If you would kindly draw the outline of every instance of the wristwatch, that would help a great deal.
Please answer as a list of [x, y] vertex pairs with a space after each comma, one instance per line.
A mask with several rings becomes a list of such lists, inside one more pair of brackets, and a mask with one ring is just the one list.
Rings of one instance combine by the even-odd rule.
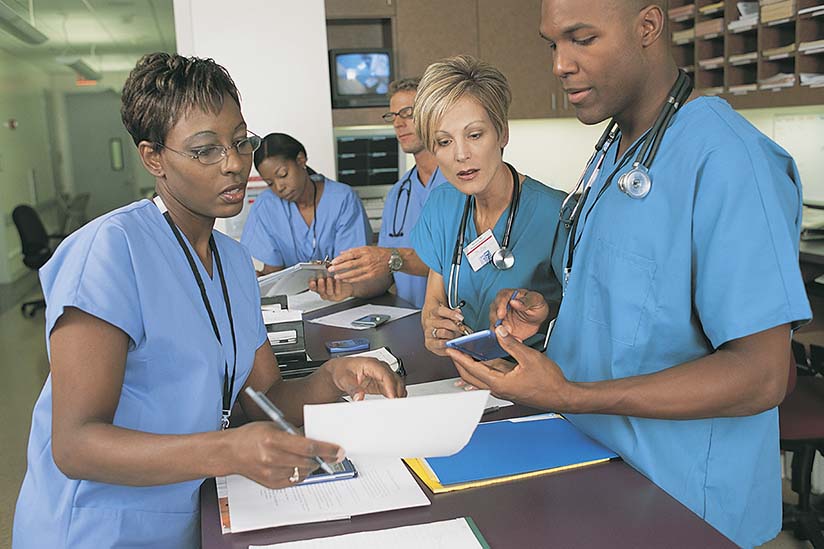
[[392, 273], [400, 271], [403, 265], [403, 259], [399, 252], [399, 250], [395, 248], [392, 248], [390, 257], [388, 263], [390, 273]]

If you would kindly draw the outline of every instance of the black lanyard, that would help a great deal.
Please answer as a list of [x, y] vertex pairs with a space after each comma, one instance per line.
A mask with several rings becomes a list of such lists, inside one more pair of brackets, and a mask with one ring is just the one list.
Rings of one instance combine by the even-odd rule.
[[[222, 430], [228, 428], [231, 411], [231, 402], [235, 381], [237, 358], [237, 345], [230, 300], [220, 257], [213, 235], [209, 237], [209, 247], [214, 255], [230, 326], [233, 348], [233, 366], [230, 380], [228, 372], [228, 362], [224, 361], [224, 371], [221, 426]], [[164, 211], [163, 215], [170, 227], [185, 255], [199, 288], [203, 302], [207, 312], [214, 332], [218, 342], [223, 346], [220, 333], [202, 278], [199, 273], [193, 257], [184, 240], [180, 231], [173, 221], [168, 211]]]

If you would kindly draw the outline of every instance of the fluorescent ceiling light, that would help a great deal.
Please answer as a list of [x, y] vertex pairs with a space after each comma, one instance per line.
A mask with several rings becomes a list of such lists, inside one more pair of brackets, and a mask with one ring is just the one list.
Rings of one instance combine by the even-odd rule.
[[97, 81], [102, 79], [102, 74], [94, 69], [82, 59], [78, 57], [66, 57], [62, 56], [56, 58], [56, 61], [71, 68], [81, 77], [86, 80], [93, 80]]
[[0, 29], [4, 30], [24, 42], [34, 45], [42, 44], [48, 40], [47, 36], [28, 23], [6, 4], [0, 0]]

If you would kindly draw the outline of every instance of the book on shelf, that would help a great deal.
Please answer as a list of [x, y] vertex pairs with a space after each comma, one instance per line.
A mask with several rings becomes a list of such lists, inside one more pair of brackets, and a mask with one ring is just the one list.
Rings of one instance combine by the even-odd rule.
[[704, 37], [708, 35], [724, 33], [724, 21], [723, 17], [717, 18], [700, 22], [695, 25], [695, 33], [696, 37]]
[[811, 17], [819, 15], [824, 14], [824, 3], [823, 3], [805, 8], [798, 10], [798, 16], [806, 15], [810, 14]]
[[751, 83], [747, 84], [744, 84], [729, 86], [729, 92], [735, 95], [741, 95], [752, 92], [757, 91], [758, 87], [757, 83]]
[[746, 52], [748, 53], [734, 54], [729, 56], [729, 60], [730, 64], [735, 65], [740, 65], [752, 63], [757, 61], [758, 53], [756, 52]]
[[679, 31], [674, 31], [672, 34], [672, 38], [673, 42], [677, 43], [681, 42], [690, 41], [695, 38], [695, 29], [693, 28], [683, 30]]
[[789, 54], [795, 52], [796, 44], [792, 43], [784, 46], [765, 49], [761, 51], [764, 57], [773, 57], [785, 54]]
[[820, 87], [824, 86], [824, 74], [820, 73], [800, 73], [800, 81], [801, 85], [805, 86], [816, 87]]
[[668, 9], [668, 16], [670, 20], [677, 21], [681, 21], [693, 17], [695, 13], [695, 4], [690, 4], [688, 5], [681, 6], [674, 8]]
[[818, 40], [801, 42], [798, 46], [798, 51], [802, 53], [809, 53], [821, 51], [824, 51], [824, 39], [820, 39]]
[[777, 89], [794, 86], [796, 81], [795, 75], [791, 73], [778, 73], [770, 77], [758, 80], [760, 89]]
[[698, 63], [701, 68], [706, 70], [711, 69], [715, 69], [723, 66], [724, 60], [724, 56], [719, 56], [712, 58], [700, 60]]

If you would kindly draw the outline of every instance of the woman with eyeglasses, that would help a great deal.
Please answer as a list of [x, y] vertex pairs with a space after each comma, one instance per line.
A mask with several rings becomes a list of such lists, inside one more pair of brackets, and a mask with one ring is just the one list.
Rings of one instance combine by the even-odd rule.
[[240, 239], [254, 258], [263, 263], [262, 276], [302, 262], [331, 259], [344, 251], [371, 243], [372, 233], [366, 213], [358, 196], [351, 187], [318, 174], [307, 165], [307, 154], [303, 145], [293, 137], [282, 133], [271, 133], [264, 138], [260, 147], [254, 154], [255, 167], [272, 192], [262, 192], [252, 205]]
[[215, 218], [235, 216], [241, 209], [258, 137], [249, 133], [239, 107], [239, 95], [228, 73], [213, 61], [156, 52], [141, 59], [123, 86], [122, 119], [137, 145], [144, 167], [155, 177], [157, 198], [135, 202], [94, 220], [64, 240], [40, 272], [46, 303], [46, 329], [51, 373], [34, 408], [28, 451], [28, 468], [17, 502], [13, 534], [14, 548], [200, 547], [198, 492], [204, 478], [238, 473], [271, 488], [291, 487], [317, 468], [316, 456], [329, 463], [343, 459], [343, 448], [283, 432], [271, 421], [255, 421], [226, 430], [236, 401], [248, 419], [267, 419], [242, 390], [249, 388], [266, 393], [292, 423], [301, 424], [303, 403], [333, 402], [348, 393], [359, 399], [368, 391], [394, 397], [406, 394], [401, 381], [383, 364], [371, 359], [333, 359], [305, 379], [283, 382], [261, 318], [259, 288], [248, 252], [238, 243], [213, 229]]
[[412, 233], [412, 242], [417, 255], [430, 267], [421, 319], [427, 348], [437, 354], [445, 354], [446, 341], [490, 326], [490, 307], [499, 291], [506, 288], [521, 288], [523, 280], [534, 284], [547, 301], [557, 304], [561, 299], [560, 265], [567, 229], [559, 222], [558, 212], [565, 194], [518, 172], [503, 160], [503, 152], [509, 138], [507, 115], [511, 99], [510, 87], [504, 75], [491, 65], [469, 56], [457, 56], [430, 65], [422, 77], [414, 104], [414, 122], [422, 142], [434, 155], [449, 185], [443, 185], [433, 191]]

